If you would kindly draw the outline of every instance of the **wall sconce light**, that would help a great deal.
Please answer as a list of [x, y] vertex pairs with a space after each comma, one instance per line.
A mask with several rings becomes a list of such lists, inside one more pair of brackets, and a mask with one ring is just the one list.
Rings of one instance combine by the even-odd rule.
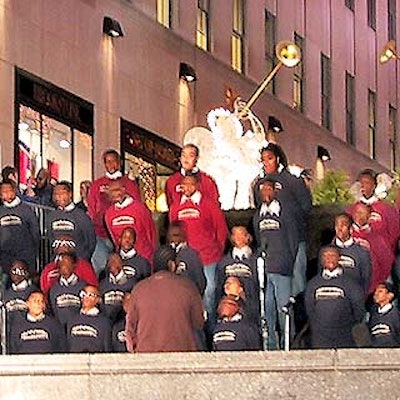
[[328, 150], [322, 146], [318, 146], [317, 149], [317, 158], [323, 162], [325, 162], [331, 160], [331, 158], [330, 154]]
[[196, 72], [195, 71], [193, 67], [188, 64], [184, 63], [180, 63], [179, 73], [179, 77], [187, 82], [193, 82], [197, 80]]
[[278, 133], [284, 130], [282, 125], [279, 119], [278, 119], [273, 116], [269, 116], [268, 119], [268, 130], [274, 131], [274, 132]]
[[116, 20], [110, 17], [105, 16], [103, 20], [103, 33], [109, 36], [114, 38], [117, 37], [123, 37], [124, 35], [122, 28], [119, 22]]
[[379, 57], [379, 62], [382, 64], [386, 63], [392, 59], [399, 59], [399, 57], [396, 50], [396, 44], [394, 40], [391, 40], [386, 44]]

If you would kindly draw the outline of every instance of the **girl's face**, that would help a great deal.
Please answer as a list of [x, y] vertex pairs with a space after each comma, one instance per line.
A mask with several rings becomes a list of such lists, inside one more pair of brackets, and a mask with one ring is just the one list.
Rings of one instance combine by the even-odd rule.
[[279, 164], [278, 160], [274, 153], [270, 151], [266, 150], [261, 155], [261, 160], [264, 166], [264, 168], [265, 172], [270, 174], [273, 173], [277, 172]]

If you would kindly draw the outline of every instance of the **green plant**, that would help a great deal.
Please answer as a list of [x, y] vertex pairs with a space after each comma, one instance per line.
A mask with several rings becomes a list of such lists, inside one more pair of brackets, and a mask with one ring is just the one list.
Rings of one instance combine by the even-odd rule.
[[354, 199], [350, 192], [349, 176], [343, 170], [330, 170], [325, 173], [324, 178], [318, 182], [312, 191], [313, 201], [314, 205], [334, 204], [341, 205], [353, 203]]

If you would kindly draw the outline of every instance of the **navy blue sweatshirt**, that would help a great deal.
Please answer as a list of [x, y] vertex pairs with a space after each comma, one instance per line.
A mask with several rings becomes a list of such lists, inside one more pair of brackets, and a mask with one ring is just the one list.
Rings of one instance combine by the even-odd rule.
[[399, 312], [396, 307], [389, 303], [388, 305], [379, 312], [377, 306], [373, 307], [369, 322], [369, 328], [370, 330], [372, 343], [374, 347], [382, 348], [391, 347], [400, 347], [400, 317]]
[[206, 284], [206, 279], [204, 273], [203, 264], [200, 259], [198, 252], [191, 247], [183, 243], [177, 247], [177, 258], [176, 256], [177, 269], [176, 273], [182, 276], [189, 278], [196, 286], [199, 290], [200, 294], [203, 296], [205, 290]]
[[32, 209], [21, 201], [19, 204], [13, 207], [0, 206], [0, 258], [3, 268], [3, 273], [8, 274], [12, 263], [16, 260], [22, 260], [27, 263], [30, 273], [34, 273], [36, 269], [36, 255], [39, 247], [40, 233], [38, 221]]
[[32, 322], [27, 319], [27, 313], [14, 318], [10, 328], [10, 346], [9, 350], [10, 354], [30, 354], [59, 353], [65, 351], [65, 337], [63, 329], [55, 318], [45, 315], [43, 320]]
[[224, 294], [224, 289], [223, 289], [226, 278], [230, 276], [238, 277], [242, 283], [245, 294], [245, 299], [242, 304], [243, 308], [242, 312], [244, 316], [258, 322], [260, 309], [259, 298], [259, 287], [257, 269], [257, 255], [252, 254], [247, 258], [243, 258], [240, 260], [233, 258], [231, 251], [217, 264], [216, 277], [216, 303], [217, 305]]
[[212, 339], [212, 346], [214, 351], [238, 351], [261, 350], [261, 339], [256, 325], [249, 322], [249, 320], [242, 318], [241, 314], [237, 314], [229, 321], [224, 319], [218, 320], [214, 329]]
[[16, 290], [13, 285], [4, 292], [4, 303], [7, 311], [9, 315], [15, 312], [25, 312], [27, 309], [25, 302], [29, 296], [33, 291], [38, 290], [37, 286], [33, 284], [29, 281], [23, 281], [26, 282], [26, 286], [21, 290], [18, 289]]
[[82, 258], [86, 260], [90, 261], [91, 257], [96, 245], [96, 239], [94, 229], [92, 222], [88, 216], [83, 210], [73, 206], [73, 209], [69, 211], [57, 209], [50, 212], [48, 218], [48, 231], [50, 243], [53, 244], [55, 240], [61, 236], [68, 235], [72, 237], [76, 244], [75, 252], [78, 258]]
[[293, 222], [298, 230], [300, 242], [306, 239], [306, 233], [307, 219], [312, 207], [312, 200], [310, 191], [306, 186], [302, 178], [298, 178], [288, 172], [285, 168], [281, 173], [267, 174], [263, 170], [260, 175], [254, 182], [252, 186], [255, 206], [257, 208], [261, 205], [262, 201], [260, 195], [260, 191], [263, 184], [269, 179], [273, 179], [276, 183], [277, 193], [276, 198], [286, 207], [291, 207], [294, 219]]
[[286, 207], [275, 198], [274, 203], [278, 202], [280, 208], [279, 215], [268, 213], [262, 215], [262, 204], [257, 210], [253, 217], [253, 223], [256, 240], [260, 251], [266, 250], [265, 268], [267, 273], [274, 273], [286, 276], [292, 276], [293, 272], [293, 265], [296, 257], [299, 240], [298, 231], [293, 228], [293, 221], [292, 216]]
[[78, 278], [76, 282], [67, 286], [61, 283], [60, 278], [51, 288], [49, 294], [50, 305], [54, 315], [63, 326], [65, 329], [69, 319], [78, 314], [81, 306], [80, 296], [79, 295], [81, 290], [87, 285], [85, 281], [83, 281]]
[[127, 258], [122, 258], [123, 264], [123, 268], [126, 274], [129, 278], [133, 280], [134, 284], [150, 276], [151, 274], [151, 266], [148, 260], [136, 253], [133, 257]]
[[361, 322], [365, 314], [364, 297], [364, 292], [359, 283], [343, 273], [338, 276], [328, 279], [320, 275], [316, 276], [307, 283], [305, 294], [305, 305], [310, 324], [312, 344], [314, 348], [330, 348], [351, 347], [355, 345], [353, 340], [351, 331], [354, 325]]
[[102, 298], [102, 302], [100, 308], [104, 314], [106, 316], [113, 322], [115, 321], [122, 310], [122, 304], [125, 293], [131, 292], [132, 289], [136, 282], [135, 276], [128, 276], [122, 273], [120, 279], [117, 279], [108, 272], [106, 276], [100, 283], [100, 293]]
[[362, 287], [366, 295], [369, 293], [372, 270], [371, 258], [367, 250], [352, 240], [350, 245], [346, 246], [339, 241], [334, 239], [333, 244], [339, 250], [340, 256], [339, 264], [344, 269], [344, 273], [356, 280]]
[[125, 325], [126, 321], [125, 320], [125, 315], [123, 315], [114, 325], [112, 331], [112, 351], [115, 352], [127, 352], [126, 344]]
[[70, 353], [86, 353], [109, 352], [111, 351], [111, 326], [108, 318], [100, 314], [96, 315], [87, 315], [80, 313], [70, 319], [67, 325], [67, 339]]

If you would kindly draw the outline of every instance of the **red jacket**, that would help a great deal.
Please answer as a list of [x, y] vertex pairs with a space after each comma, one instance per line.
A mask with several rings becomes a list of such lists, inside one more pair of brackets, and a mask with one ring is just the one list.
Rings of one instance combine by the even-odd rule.
[[353, 231], [352, 235], [357, 243], [369, 250], [371, 256], [372, 266], [372, 273], [369, 293], [373, 293], [375, 290], [378, 284], [384, 282], [390, 276], [394, 260], [394, 256], [388, 243], [380, 233], [374, 232], [372, 228], [368, 225], [360, 228], [355, 224], [353, 224]]
[[[372, 231], [380, 234], [389, 244], [393, 252], [397, 249], [397, 243], [400, 233], [400, 223], [399, 216], [394, 207], [393, 207], [384, 201], [378, 199], [378, 200], [370, 204], [371, 210], [371, 215], [369, 221]], [[347, 208], [347, 212], [352, 215], [357, 205], [362, 202], [356, 202]]]
[[[165, 190], [167, 202], [169, 209], [174, 202], [179, 202], [181, 198], [182, 194], [181, 189], [181, 182], [184, 176], [179, 170], [172, 175], [171, 175], [166, 182]], [[199, 190], [203, 196], [206, 196], [210, 198], [214, 201], [219, 204], [219, 194], [217, 186], [213, 178], [205, 173], [199, 170]]]
[[[111, 204], [108, 195], [108, 184], [113, 181], [105, 176], [103, 176], [93, 182], [90, 188], [88, 198], [88, 213], [93, 222], [95, 230], [96, 236], [103, 238], [108, 238], [107, 231], [104, 222], [104, 216], [105, 212]], [[140, 192], [137, 183], [126, 176], [122, 176], [121, 181], [125, 187], [128, 194], [138, 201], [141, 201]]]
[[226, 221], [224, 215], [219, 206], [216, 202], [202, 196], [198, 205], [189, 200], [182, 204], [178, 202], [173, 203], [170, 209], [169, 216], [170, 221], [184, 221], [186, 225], [187, 241], [189, 245], [198, 251], [203, 265], [206, 265], [217, 262], [222, 258], [224, 252], [228, 231]]
[[[59, 279], [59, 274], [57, 266], [55, 260], [45, 266], [40, 276], [40, 287], [44, 294], [47, 295], [53, 285]], [[78, 258], [76, 266], [74, 272], [81, 280], [85, 281], [88, 285], [98, 286], [99, 284], [97, 276], [93, 267], [89, 261], [79, 258]]]
[[119, 249], [120, 239], [123, 231], [126, 227], [130, 227], [134, 229], [136, 233], [136, 241], [135, 248], [139, 255], [145, 258], [152, 263], [157, 240], [156, 239], [156, 230], [154, 222], [152, 218], [152, 214], [144, 204], [129, 197], [122, 202], [128, 204], [122, 207], [118, 205], [111, 205], [105, 213], [105, 220], [107, 228], [110, 234], [116, 249]]

